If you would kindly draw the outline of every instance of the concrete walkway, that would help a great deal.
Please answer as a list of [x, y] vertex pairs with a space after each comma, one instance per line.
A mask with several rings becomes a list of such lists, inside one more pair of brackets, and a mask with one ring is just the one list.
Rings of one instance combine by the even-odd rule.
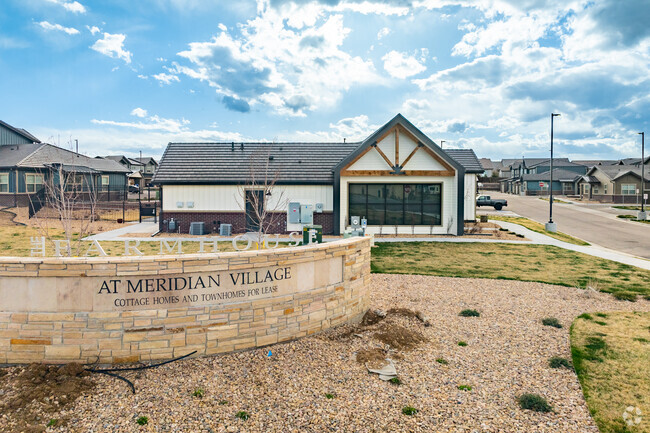
[[137, 239], [140, 240], [146, 240], [146, 238], [140, 237], [123, 237], [123, 235], [130, 234], [139, 234], [151, 236], [158, 231], [158, 223], [152, 222], [143, 222], [141, 223], [128, 223], [124, 226], [118, 229], [113, 230], [101, 233], [84, 238], [84, 240], [112, 241], [133, 240]]
[[534, 244], [551, 245], [570, 250], [613, 261], [638, 267], [644, 269], [650, 270], [650, 260], [645, 259], [609, 249], [596, 245], [585, 246], [575, 245], [555, 239], [540, 233], [535, 232], [517, 224], [495, 220], [489, 220], [511, 231], [522, 235], [531, 240]]

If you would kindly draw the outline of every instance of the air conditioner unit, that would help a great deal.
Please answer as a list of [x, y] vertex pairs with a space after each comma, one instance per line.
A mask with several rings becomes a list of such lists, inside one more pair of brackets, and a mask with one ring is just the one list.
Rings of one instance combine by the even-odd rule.
[[220, 227], [220, 236], [231, 236], [232, 230], [232, 225], [230, 224], [221, 224]]
[[190, 232], [188, 232], [192, 235], [201, 235], [205, 234], [205, 228], [204, 230], [205, 223], [203, 222], [191, 222], [190, 225]]

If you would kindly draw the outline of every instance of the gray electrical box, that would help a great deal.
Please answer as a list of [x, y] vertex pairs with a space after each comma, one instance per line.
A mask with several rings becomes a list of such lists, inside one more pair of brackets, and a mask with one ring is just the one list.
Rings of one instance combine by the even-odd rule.
[[322, 213], [324, 208], [324, 207], [323, 203], [316, 203], [315, 206], [315, 213]]
[[360, 229], [361, 227], [361, 218], [358, 216], [352, 216], [350, 219], [352, 229]]
[[300, 208], [300, 223], [303, 224], [313, 224], [313, 205], [309, 204], [307, 205], [301, 205]]
[[301, 220], [301, 207], [300, 203], [296, 202], [290, 202], [289, 204], [288, 213], [289, 223], [292, 224], [300, 224]]

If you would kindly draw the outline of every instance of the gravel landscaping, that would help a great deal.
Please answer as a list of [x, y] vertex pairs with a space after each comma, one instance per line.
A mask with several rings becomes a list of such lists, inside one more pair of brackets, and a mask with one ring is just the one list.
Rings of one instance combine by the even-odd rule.
[[[297, 341], [261, 349], [208, 358], [184, 360], [153, 369], [124, 375], [134, 382], [137, 392], [134, 396], [124, 382], [99, 374], [75, 379], [84, 385], [70, 390], [79, 393], [76, 401], [70, 401], [70, 395], [50, 397], [46, 402], [15, 408], [17, 394], [47, 396], [26, 388], [42, 386], [42, 380], [26, 379], [21, 367], [6, 369], [0, 380], [0, 431], [100, 432], [472, 432], [599, 432], [590, 416], [575, 373], [571, 369], [549, 367], [549, 359], [555, 356], [570, 358], [569, 329], [574, 318], [585, 312], [629, 310], [650, 311], [650, 302], [641, 299], [635, 303], [617, 300], [608, 294], [536, 283], [503, 280], [463, 279], [422, 276], [374, 274], [372, 308], [386, 312], [386, 318], [375, 318], [357, 326], [345, 326]], [[381, 359], [382, 351], [393, 360], [400, 381], [382, 381], [355, 358], [358, 351], [366, 357], [369, 366]], [[546, 413], [520, 409], [516, 398], [527, 393], [543, 396], [553, 409]], [[556, 317], [563, 328], [542, 325], [542, 318]], [[476, 310], [480, 315], [460, 316], [462, 310]], [[55, 372], [43, 372], [58, 381]], [[52, 420], [57, 420], [54, 426], [44, 427]]]

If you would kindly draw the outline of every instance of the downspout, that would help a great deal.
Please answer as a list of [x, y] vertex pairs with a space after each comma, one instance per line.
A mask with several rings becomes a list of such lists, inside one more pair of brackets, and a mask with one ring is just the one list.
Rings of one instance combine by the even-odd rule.
[[335, 170], [333, 173], [334, 180], [333, 185], [333, 216], [334, 220], [333, 223], [333, 235], [337, 236], [341, 234], [340, 225], [340, 170]]
[[457, 236], [462, 236], [464, 233], [464, 210], [465, 190], [464, 192], [465, 184], [465, 180], [464, 178], [465, 172], [464, 168], [460, 168], [456, 170], [457, 179], [457, 201], [458, 199], [457, 208]]

